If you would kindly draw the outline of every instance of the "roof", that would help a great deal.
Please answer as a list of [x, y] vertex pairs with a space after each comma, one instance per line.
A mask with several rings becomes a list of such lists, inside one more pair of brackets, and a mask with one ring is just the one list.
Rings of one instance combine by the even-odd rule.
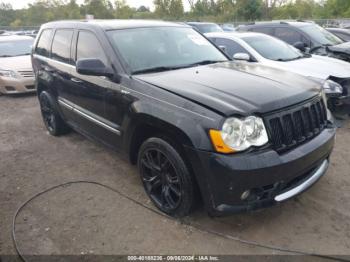
[[15, 35], [3, 35], [1, 36], [0, 34], [0, 42], [18, 41], [25, 40], [34, 40], [33, 38], [29, 36]]
[[85, 27], [89, 25], [101, 28], [105, 30], [122, 29], [132, 28], [153, 27], [182, 27], [188, 25], [182, 25], [178, 23], [167, 22], [156, 20], [129, 20], [131, 19], [125, 20], [120, 19], [104, 20], [98, 20], [92, 19], [94, 20], [66, 20], [50, 22], [43, 25], [44, 28], [51, 27], [62, 27], [66, 26], [73, 27], [78, 27], [80, 26]]
[[245, 26], [258, 26], [275, 25], [289, 25], [297, 27], [301, 27], [309, 25], [313, 23], [312, 21], [290, 21], [283, 20], [279, 21], [270, 21], [260, 22], [250, 23], [252, 24], [240, 25], [244, 27]]
[[340, 28], [326, 28], [327, 30], [337, 32], [341, 32], [345, 33], [350, 34], [350, 29]]
[[207, 25], [214, 24], [215, 26], [215, 23], [209, 22], [186, 22], [187, 24], [192, 25]]

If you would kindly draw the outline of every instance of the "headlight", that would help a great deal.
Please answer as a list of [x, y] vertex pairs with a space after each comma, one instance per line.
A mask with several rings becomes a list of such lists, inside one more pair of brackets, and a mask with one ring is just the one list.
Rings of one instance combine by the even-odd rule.
[[323, 89], [326, 94], [331, 96], [333, 95], [337, 96], [342, 94], [343, 93], [343, 89], [342, 86], [334, 81], [330, 80], [326, 80], [323, 85]]
[[16, 78], [17, 76], [16, 72], [9, 70], [4, 70], [0, 69], [0, 76], [7, 77]]
[[232, 117], [227, 119], [224, 123], [221, 131], [215, 130], [210, 130], [210, 136], [216, 151], [223, 153], [230, 153], [245, 150], [252, 146], [262, 146], [268, 142], [268, 138], [266, 130], [262, 119], [254, 116], [250, 116], [243, 119], [237, 118]]

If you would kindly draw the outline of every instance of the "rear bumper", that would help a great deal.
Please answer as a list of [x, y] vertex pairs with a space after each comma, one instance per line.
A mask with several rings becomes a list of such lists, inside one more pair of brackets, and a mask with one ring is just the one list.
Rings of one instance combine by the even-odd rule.
[[27, 93], [31, 93], [36, 91], [35, 85], [34, 82], [34, 77], [22, 78], [9, 78], [3, 77], [1, 78], [0, 79], [0, 93], [3, 94], [12, 94]]
[[288, 152], [281, 155], [271, 149], [260, 152], [250, 152], [233, 155], [225, 155], [209, 152], [200, 151], [193, 149], [187, 148], [187, 152], [189, 156], [208, 211], [212, 215], [220, 215], [247, 211], [261, 208], [273, 205], [293, 197], [303, 192], [309, 188], [325, 174], [328, 166], [329, 157], [332, 151], [334, 143], [335, 132], [335, 128], [327, 128], [315, 138], [308, 142]]

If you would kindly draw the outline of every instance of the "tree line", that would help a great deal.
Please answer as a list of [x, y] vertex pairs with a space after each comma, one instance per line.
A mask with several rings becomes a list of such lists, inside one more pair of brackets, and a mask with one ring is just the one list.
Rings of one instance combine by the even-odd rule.
[[[29, 4], [27, 8], [16, 10], [12, 8], [11, 4], [5, 3], [0, 3], [0, 26], [11, 26], [15, 27], [26, 26], [38, 26], [48, 21], [68, 19], [84, 19], [87, 14], [94, 15], [95, 18], [106, 19], [159, 19], [175, 21], [209, 21], [223, 23], [227, 22], [248, 21], [279, 19], [319, 19], [346, 18], [350, 17], [350, 0], [154, 0], [154, 10], [152, 11], [147, 6], [141, 6], [137, 8], [130, 7], [124, 0], [85, 0], [83, 4], [79, 5], [75, 0], [38, 0], [32, 4]], [[188, 1], [191, 10], [185, 12], [183, 1]]]

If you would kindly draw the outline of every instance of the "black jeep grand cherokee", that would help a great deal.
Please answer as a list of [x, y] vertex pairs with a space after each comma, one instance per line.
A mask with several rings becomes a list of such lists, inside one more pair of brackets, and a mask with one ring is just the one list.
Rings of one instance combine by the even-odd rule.
[[312, 82], [290, 73], [256, 65], [237, 65], [229, 59], [203, 36], [188, 26], [164, 22], [115, 20], [80, 22], [76, 21], [54, 22], [43, 25], [33, 48], [32, 58], [41, 110], [45, 125], [52, 135], [61, 135], [71, 128], [125, 153], [132, 163], [137, 163], [144, 188], [155, 205], [165, 213], [175, 216], [183, 216], [189, 213], [201, 197], [209, 214], [215, 215], [256, 209], [289, 199], [305, 190], [313, 184], [326, 172], [335, 134], [320, 88]]

